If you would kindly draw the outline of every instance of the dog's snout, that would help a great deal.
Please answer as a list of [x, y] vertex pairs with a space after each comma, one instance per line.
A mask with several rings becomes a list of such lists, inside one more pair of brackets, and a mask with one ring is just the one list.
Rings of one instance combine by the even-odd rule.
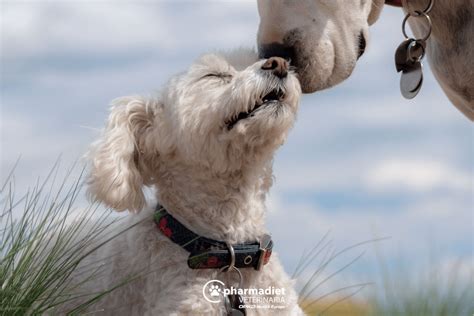
[[280, 57], [270, 57], [261, 67], [261, 69], [266, 70], [271, 70], [274, 75], [280, 78], [283, 78], [287, 76], [289, 67], [288, 62], [284, 59]]

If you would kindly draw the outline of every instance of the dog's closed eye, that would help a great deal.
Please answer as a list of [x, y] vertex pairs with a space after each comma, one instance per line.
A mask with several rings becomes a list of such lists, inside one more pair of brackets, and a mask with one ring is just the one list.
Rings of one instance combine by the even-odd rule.
[[227, 73], [210, 73], [201, 77], [200, 80], [210, 78], [217, 78], [222, 80], [226, 83], [230, 82], [233, 76]]

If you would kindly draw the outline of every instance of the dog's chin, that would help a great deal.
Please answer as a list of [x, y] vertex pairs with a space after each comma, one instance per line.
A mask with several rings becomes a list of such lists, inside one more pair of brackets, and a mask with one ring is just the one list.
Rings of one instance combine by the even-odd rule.
[[[297, 68], [296, 71], [298, 74], [299, 80], [301, 87], [303, 93], [308, 94], [327, 89], [336, 85], [340, 83], [349, 77], [355, 67], [351, 66], [346, 69], [338, 69], [334, 68], [330, 69], [327, 73], [318, 73], [322, 71], [318, 68], [306, 67]], [[330, 76], [327, 76], [328, 73]]]
[[[352, 47], [351, 44], [334, 42], [329, 40], [324, 40], [317, 47], [311, 46], [304, 46], [297, 42], [295, 50], [299, 53], [292, 59], [292, 64], [295, 68], [301, 87], [303, 93], [311, 93], [329, 88], [338, 84], [347, 79], [352, 73], [355, 67], [357, 59], [356, 51], [351, 52]], [[308, 38], [305, 42], [313, 43], [318, 41]], [[341, 52], [345, 52], [343, 55]]]
[[258, 110], [254, 111], [251, 116], [237, 121], [231, 129], [224, 131], [223, 136], [235, 146], [246, 148], [250, 156], [255, 157], [254, 154], [258, 156], [267, 156], [262, 153], [271, 153], [280, 146], [282, 145], [288, 132], [292, 127], [296, 117], [295, 108], [291, 103], [284, 101], [268, 101], [261, 105]]

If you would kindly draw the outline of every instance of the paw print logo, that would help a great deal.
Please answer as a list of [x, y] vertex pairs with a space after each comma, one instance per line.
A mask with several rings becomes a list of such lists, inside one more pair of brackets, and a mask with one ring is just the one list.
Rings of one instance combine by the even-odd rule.
[[209, 288], [210, 296], [214, 297], [218, 297], [220, 294], [221, 290], [219, 286], [220, 285], [215, 284], [211, 284]]
[[223, 297], [223, 295], [222, 294], [225, 288], [225, 284], [222, 281], [218, 280], [212, 280], [208, 282], [203, 286], [203, 290], [202, 292], [204, 297], [208, 302], [215, 303], [220, 303]]

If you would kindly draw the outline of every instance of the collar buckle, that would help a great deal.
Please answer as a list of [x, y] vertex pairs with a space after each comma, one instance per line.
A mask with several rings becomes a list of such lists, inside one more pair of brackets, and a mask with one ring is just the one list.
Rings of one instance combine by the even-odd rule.
[[259, 250], [260, 252], [258, 261], [256, 269], [258, 271], [260, 271], [265, 263], [265, 260], [268, 254], [269, 250], [270, 243], [272, 242], [271, 237], [270, 235], [266, 234], [264, 234], [260, 240], [259, 243]]
[[236, 260], [235, 255], [235, 251], [233, 246], [228, 242], [226, 242], [226, 245], [229, 251], [230, 255], [230, 263], [226, 266], [220, 270], [226, 272], [234, 269], [238, 270], [237, 269], [235, 266], [235, 262]]

